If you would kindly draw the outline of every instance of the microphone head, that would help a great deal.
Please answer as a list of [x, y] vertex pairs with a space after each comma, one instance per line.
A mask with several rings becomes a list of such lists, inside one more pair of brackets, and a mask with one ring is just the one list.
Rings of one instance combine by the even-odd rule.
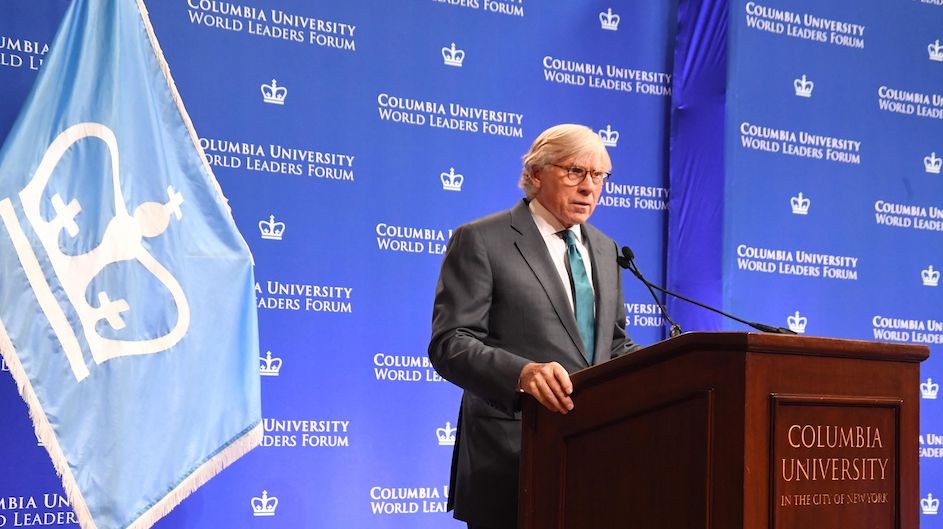
[[629, 261], [635, 260], [634, 259], [634, 252], [627, 246], [623, 246], [621, 249], [622, 255]]

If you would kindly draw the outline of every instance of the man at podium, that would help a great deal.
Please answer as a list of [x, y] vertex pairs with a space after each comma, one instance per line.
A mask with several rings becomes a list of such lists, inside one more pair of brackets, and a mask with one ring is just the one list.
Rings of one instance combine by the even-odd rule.
[[449, 508], [454, 510], [454, 517], [467, 522], [469, 528], [503, 529], [517, 527], [518, 470], [521, 440], [520, 393], [530, 394], [548, 409], [564, 414], [572, 409], [570, 373], [638, 348], [625, 333], [625, 315], [616, 243], [588, 222], [611, 170], [611, 160], [598, 134], [583, 125], [561, 124], [542, 132], [524, 156], [520, 184], [526, 197], [509, 210], [498, 212], [457, 228], [449, 243], [436, 289], [429, 356], [439, 375], [464, 389], [450, 479]]

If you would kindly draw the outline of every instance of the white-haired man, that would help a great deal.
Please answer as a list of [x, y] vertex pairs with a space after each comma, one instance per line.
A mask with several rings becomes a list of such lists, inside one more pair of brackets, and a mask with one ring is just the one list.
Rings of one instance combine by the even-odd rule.
[[564, 124], [552, 127], [540, 134], [524, 157], [520, 184], [526, 197], [512, 208], [458, 227], [449, 243], [436, 289], [429, 357], [440, 375], [464, 389], [452, 464], [449, 503], [456, 518], [467, 522], [469, 529], [504, 529], [517, 527], [518, 470], [521, 438], [519, 393], [529, 393], [548, 409], [564, 414], [572, 410], [570, 373], [638, 348], [625, 334], [625, 316], [616, 243], [588, 223], [611, 168], [610, 158], [598, 135], [583, 125]]

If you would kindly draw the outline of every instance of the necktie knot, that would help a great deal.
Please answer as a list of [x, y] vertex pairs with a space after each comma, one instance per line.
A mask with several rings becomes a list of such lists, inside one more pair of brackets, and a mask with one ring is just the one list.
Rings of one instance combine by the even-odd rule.
[[568, 248], [575, 247], [577, 241], [575, 235], [573, 231], [569, 229], [566, 229], [559, 233], [561, 233]]

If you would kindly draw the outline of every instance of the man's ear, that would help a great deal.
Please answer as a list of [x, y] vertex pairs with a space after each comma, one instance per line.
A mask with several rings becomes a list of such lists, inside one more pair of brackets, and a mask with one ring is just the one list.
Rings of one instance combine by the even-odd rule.
[[542, 182], [542, 168], [536, 168], [532, 170], [530, 179], [532, 184], [534, 188], [539, 190], [541, 186]]

